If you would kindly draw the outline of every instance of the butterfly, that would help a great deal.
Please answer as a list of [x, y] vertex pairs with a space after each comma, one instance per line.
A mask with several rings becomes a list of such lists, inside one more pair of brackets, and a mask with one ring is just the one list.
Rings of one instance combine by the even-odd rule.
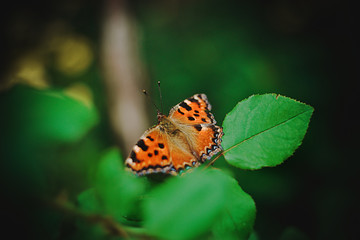
[[223, 127], [215, 126], [216, 122], [212, 113], [210, 112], [211, 106], [205, 94], [196, 94], [191, 97], [174, 106], [170, 111], [168, 117], [158, 112], [158, 124], [146, 131], [140, 138], [133, 148], [125, 162], [127, 169], [139, 176], [154, 173], [160, 173], [176, 175], [181, 172], [192, 167], [196, 167], [208, 160], [214, 155], [222, 151], [221, 143], [223, 134]]

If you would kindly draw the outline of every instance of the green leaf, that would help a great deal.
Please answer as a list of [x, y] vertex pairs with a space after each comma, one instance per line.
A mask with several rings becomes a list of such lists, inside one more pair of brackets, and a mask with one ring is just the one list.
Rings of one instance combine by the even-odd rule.
[[208, 230], [219, 215], [225, 205], [226, 199], [226, 190], [223, 181], [216, 178], [212, 172], [195, 171], [190, 174], [177, 178], [173, 178], [152, 191], [149, 198], [144, 203], [144, 224], [151, 234], [166, 239], [187, 239], [192, 238], [204, 233]]
[[60, 92], [40, 93], [39, 94], [33, 103], [34, 105], [32, 116], [30, 120], [32, 125], [37, 127], [37, 134], [45, 138], [72, 142], [78, 140], [86, 134], [90, 128], [96, 124], [98, 120], [97, 114], [94, 108], [89, 108], [77, 101], [67, 96]]
[[308, 127], [313, 110], [311, 106], [283, 96], [272, 94], [266, 94], [262, 95], [254, 95], [245, 100], [241, 101], [231, 112], [227, 114], [223, 123], [224, 133], [223, 141], [222, 145], [226, 151], [225, 158], [231, 165], [245, 169], [259, 169], [263, 167], [278, 165], [291, 155], [300, 146]]
[[126, 172], [121, 164], [122, 160], [117, 149], [111, 149], [103, 157], [99, 165], [96, 178], [95, 188], [103, 207], [105, 213], [113, 216], [116, 220], [120, 221], [136, 207], [139, 196], [144, 192], [144, 185], [142, 179], [136, 177], [130, 173]]
[[99, 203], [99, 200], [94, 189], [92, 188], [87, 190], [86, 190], [79, 194], [77, 198], [79, 205], [79, 209], [85, 212], [90, 213], [101, 213], [101, 207]]
[[247, 239], [251, 233], [255, 219], [256, 210], [255, 203], [251, 197], [251, 196], [244, 192], [238, 184], [236, 180], [224, 174], [223, 175], [224, 180], [226, 180], [229, 192], [227, 194], [226, 205], [221, 217], [218, 221], [213, 228], [213, 232], [216, 239]]
[[[60, 160], [55, 148], [62, 144], [73, 143], [81, 139], [98, 122], [98, 114], [96, 109], [87, 107], [83, 104], [65, 95], [62, 91], [56, 90], [38, 90], [18, 85], [0, 95], [0, 126], [5, 126], [1, 131], [1, 138], [5, 140], [1, 144], [1, 154], [4, 159], [11, 159], [11, 161], [5, 161], [1, 169], [1, 181], [7, 183], [6, 186], [12, 194], [16, 195], [23, 194], [40, 194], [38, 195], [53, 194], [57, 191], [58, 184], [63, 181], [62, 177], [66, 174], [67, 178], [74, 180], [72, 173], [77, 172], [73, 166], [59, 167], [59, 165], [65, 166], [63, 159]], [[62, 154], [66, 152], [63, 147], [61, 148]], [[76, 187], [79, 181], [73, 181]], [[80, 156], [83, 153], [77, 149]], [[60, 172], [65, 169], [66, 173]], [[87, 168], [82, 165], [82, 169]], [[23, 189], [20, 191], [15, 189]]]
[[89, 129], [95, 125], [98, 121], [98, 115], [95, 108], [88, 107], [76, 100], [68, 96], [61, 91], [55, 90], [37, 90], [20, 86], [15, 88], [5, 96], [6, 100], [10, 105], [5, 107], [10, 120], [20, 124], [17, 127], [35, 141], [45, 141], [53, 140], [69, 142], [77, 141], [87, 133]]
[[259, 240], [258, 234], [254, 231], [253, 231], [249, 237], [248, 240]]
[[[242, 192], [235, 181], [218, 170], [211, 170], [207, 171], [195, 170], [196, 171], [179, 178], [172, 178], [162, 185], [152, 191], [149, 198], [144, 203], [144, 223], [149, 232], [158, 237], [166, 239], [187, 239], [199, 237], [209, 231], [214, 224], [218, 222], [219, 217], [223, 217], [226, 210], [232, 211], [234, 207], [240, 207], [236, 204], [245, 203], [239, 208], [243, 213], [235, 212], [236, 223], [240, 223], [239, 230], [242, 231], [244, 236], [250, 233], [253, 221], [254, 213], [254, 205], [252, 200], [249, 196]], [[225, 206], [234, 198], [241, 197], [232, 206]], [[228, 226], [225, 222], [223, 226]], [[225, 218], [224, 221], [229, 220]]]

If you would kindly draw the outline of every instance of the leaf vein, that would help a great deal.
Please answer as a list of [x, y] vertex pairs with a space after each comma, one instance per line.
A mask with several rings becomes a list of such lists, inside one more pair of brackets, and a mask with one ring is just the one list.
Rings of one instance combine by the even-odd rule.
[[238, 146], [243, 143], [261, 134], [279, 126], [284, 124], [289, 121], [295, 118], [312, 110], [313, 109], [308, 109], [289, 118], [277, 124], [255, 134], [245, 139], [229, 148], [224, 151], [223, 154], [224, 154], [230, 151]]

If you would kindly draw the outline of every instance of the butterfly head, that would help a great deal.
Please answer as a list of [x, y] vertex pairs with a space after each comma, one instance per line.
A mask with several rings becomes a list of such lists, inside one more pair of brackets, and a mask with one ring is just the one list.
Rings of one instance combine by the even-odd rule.
[[159, 124], [162, 120], [163, 119], [167, 117], [159, 111], [157, 111], [157, 119]]

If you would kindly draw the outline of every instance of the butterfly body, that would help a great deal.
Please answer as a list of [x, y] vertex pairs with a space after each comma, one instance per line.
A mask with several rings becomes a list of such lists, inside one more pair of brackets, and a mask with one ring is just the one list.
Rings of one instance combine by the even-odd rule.
[[186, 168], [198, 166], [206, 160], [211, 158], [215, 154], [221, 151], [221, 138], [223, 134], [222, 128], [215, 125], [216, 121], [210, 112], [211, 107], [205, 94], [197, 94], [185, 100], [172, 108], [168, 116], [163, 115], [158, 113], [158, 124], [146, 131], [135, 145], [126, 161], [126, 166], [137, 175], [141, 175], [153, 173], [163, 173], [176, 175], [180, 171]]
[[179, 130], [176, 125], [176, 124], [172, 122], [169, 118], [164, 115], [160, 115], [160, 117], [158, 117], [158, 123], [160, 131], [161, 131], [167, 134], [171, 135], [175, 135], [179, 134]]

